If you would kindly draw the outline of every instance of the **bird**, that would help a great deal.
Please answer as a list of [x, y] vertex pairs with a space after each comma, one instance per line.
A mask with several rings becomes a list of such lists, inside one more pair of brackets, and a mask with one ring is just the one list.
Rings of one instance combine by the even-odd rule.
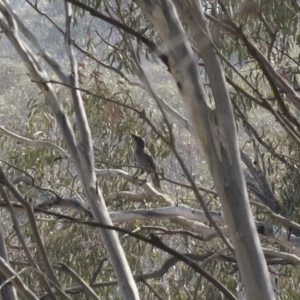
[[149, 176], [150, 175], [152, 179], [153, 184], [155, 188], [161, 191], [160, 181], [157, 173], [156, 172], [156, 166], [154, 161], [150, 152], [145, 146], [145, 142], [143, 138], [142, 137], [132, 133], [130, 133], [135, 143], [134, 158], [137, 165], [143, 168], [146, 168], [141, 170], [141, 174], [143, 174], [145, 170]]

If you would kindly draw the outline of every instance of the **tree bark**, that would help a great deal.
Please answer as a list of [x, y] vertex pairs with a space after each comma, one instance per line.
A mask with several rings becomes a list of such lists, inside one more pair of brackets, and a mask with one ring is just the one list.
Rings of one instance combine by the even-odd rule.
[[215, 51], [202, 11], [201, 4], [197, 1], [192, 0], [183, 2], [188, 4], [188, 10], [181, 6], [180, 14], [188, 23], [198, 44], [198, 49], [208, 75], [215, 102], [213, 109], [206, 103], [206, 97], [195, 58], [180, 22], [175, 8], [171, 1], [163, 0], [152, 0], [148, 1], [136, 0], [136, 1], [158, 32], [167, 50], [168, 61], [170, 66], [170, 71], [177, 84], [181, 96], [187, 107], [194, 129], [194, 134], [203, 147], [221, 202], [235, 250], [239, 268], [248, 299], [275, 299], [262, 250], [254, 222], [247, 195], [245, 182], [241, 166], [236, 131], [231, 103], [222, 68]]
[[[1, 299], [12, 300], [17, 300], [17, 297], [16, 292], [14, 288], [10, 282], [7, 282], [1, 289]], [[0, 229], [0, 255], [7, 264], [9, 264], [8, 256], [6, 246], [4, 238], [3, 239], [2, 229]], [[8, 278], [2, 273], [0, 273], [0, 284], [2, 285]], [[2, 227], [2, 225], [0, 222], [0, 226]]]
[[[98, 186], [94, 164], [94, 156], [90, 131], [80, 94], [77, 88], [78, 82], [77, 63], [71, 46], [70, 37], [71, 20], [72, 12], [69, 6], [66, 7], [66, 33], [65, 37], [68, 55], [70, 60], [71, 74], [64, 74], [60, 67], [42, 48], [32, 34], [26, 30], [25, 26], [13, 11], [5, 0], [0, 0], [0, 11], [4, 17], [0, 19], [0, 27], [12, 44], [25, 64], [27, 68], [32, 81], [36, 83], [52, 110], [63, 136], [81, 181], [86, 198], [89, 202], [94, 219], [98, 222], [108, 225], [112, 225], [102, 194]], [[110, 260], [119, 283], [119, 289], [123, 298], [128, 300], [139, 299], [138, 291], [135, 283], [125, 255], [116, 232], [112, 230], [100, 229], [102, 239], [106, 247]], [[52, 85], [49, 81], [48, 74], [40, 62], [39, 57], [42, 57], [61, 80], [63, 82], [75, 88], [71, 90], [75, 114], [80, 135], [80, 139], [76, 139], [70, 122], [62, 106]], [[22, 32], [39, 51], [39, 56], [35, 55], [28, 45], [24, 43], [18, 33], [19, 28]]]

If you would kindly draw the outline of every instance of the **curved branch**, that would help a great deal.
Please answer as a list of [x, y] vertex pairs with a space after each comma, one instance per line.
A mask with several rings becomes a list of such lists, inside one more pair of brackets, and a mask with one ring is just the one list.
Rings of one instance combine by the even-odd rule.
[[8, 130], [1, 126], [0, 127], [0, 132], [4, 133], [5, 135], [10, 137], [17, 141], [17, 142], [26, 144], [31, 146], [38, 147], [44, 147], [49, 148], [57, 152], [58, 152], [61, 157], [69, 160], [70, 161], [71, 161], [71, 157], [68, 155], [66, 151], [59, 146], [51, 142], [47, 141], [37, 141], [26, 138], [11, 132], [11, 131]]

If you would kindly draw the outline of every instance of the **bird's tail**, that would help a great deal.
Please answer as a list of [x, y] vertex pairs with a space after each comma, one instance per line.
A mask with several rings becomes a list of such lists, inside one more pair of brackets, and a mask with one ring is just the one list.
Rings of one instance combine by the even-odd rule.
[[153, 182], [154, 187], [160, 192], [162, 192], [161, 186], [160, 183], [159, 177], [157, 173], [151, 173], [151, 177]]

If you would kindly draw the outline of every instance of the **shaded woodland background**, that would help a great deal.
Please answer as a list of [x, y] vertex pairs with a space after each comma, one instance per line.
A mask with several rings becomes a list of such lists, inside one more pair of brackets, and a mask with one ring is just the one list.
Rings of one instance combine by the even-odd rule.
[[[199, 151], [195, 140], [183, 122], [165, 109], [168, 121], [136, 72], [142, 67], [156, 95], [181, 115], [181, 120], [188, 117], [175, 83], [167, 69], [152, 51], [135, 37], [79, 8], [75, 8], [72, 37], [79, 68], [79, 82], [92, 136], [95, 155], [95, 168], [109, 172], [98, 176], [98, 183], [110, 212], [115, 226], [144, 235], [155, 233], [168, 246], [183, 254], [187, 254], [240, 299], [244, 297], [236, 260], [203, 215], [201, 206], [186, 175], [174, 153], [174, 147], [197, 186], [208, 208], [224, 233], [228, 234], [220, 202], [203, 153]], [[297, 1], [235, 1], [225, 0], [221, 2], [202, 1], [216, 48], [223, 66], [232, 102], [249, 197], [277, 299], [299, 299], [300, 226], [299, 193], [300, 98], [296, 92], [300, 90], [299, 73], [299, 45], [300, 41], [299, 20], [300, 7]], [[64, 266], [71, 268], [94, 289], [100, 299], [119, 299], [119, 289], [98, 230], [90, 224], [92, 220], [74, 165], [51, 147], [41, 147], [32, 141], [50, 141], [66, 151], [66, 145], [50, 107], [44, 102], [44, 97], [29, 76], [25, 66], [3, 33], [0, 37], [0, 130], [1, 165], [6, 174], [33, 205], [40, 235], [57, 277], [71, 299], [91, 299]], [[132, 271], [136, 276], [141, 299], [224, 299], [223, 294], [204, 278], [185, 264], [153, 246], [119, 231], [118, 235]], [[69, 69], [64, 43], [64, 3], [60, 1], [27, 1], [15, 0], [10, 2], [19, 17], [37, 38], [39, 42], [63, 69]], [[143, 187], [123, 176], [110, 176], [109, 170], [118, 169], [133, 175], [136, 171], [133, 160], [133, 143], [129, 132], [135, 132], [145, 138], [147, 146], [158, 165], [165, 198], [149, 196]], [[11, 265], [31, 290], [41, 297], [46, 293], [37, 273], [26, 266], [26, 256], [18, 239], [4, 200], [1, 198], [1, 217], [2, 229]], [[161, 40], [134, 1], [104, 1], [80, 1], [125, 25], [158, 44]], [[71, 121], [75, 135], [78, 131], [69, 89], [60, 83], [51, 69], [46, 65], [60, 100]], [[35, 259], [40, 261], [27, 214], [16, 204], [16, 213], [24, 239]], [[203, 64], [199, 58], [199, 71], [204, 81], [206, 92], [213, 107], [214, 103]], [[170, 126], [174, 137], [174, 146], [164, 142], [169, 139]], [[170, 206], [176, 207], [176, 214], [158, 209]], [[281, 77], [283, 84], [278, 81], [272, 71]], [[231, 18], [226, 15], [221, 4], [225, 7]], [[193, 36], [188, 37], [193, 47]], [[189, 36], [189, 27], [183, 24]], [[148, 121], [155, 125], [155, 130], [150, 126]], [[196, 44], [193, 49], [197, 55]]]

